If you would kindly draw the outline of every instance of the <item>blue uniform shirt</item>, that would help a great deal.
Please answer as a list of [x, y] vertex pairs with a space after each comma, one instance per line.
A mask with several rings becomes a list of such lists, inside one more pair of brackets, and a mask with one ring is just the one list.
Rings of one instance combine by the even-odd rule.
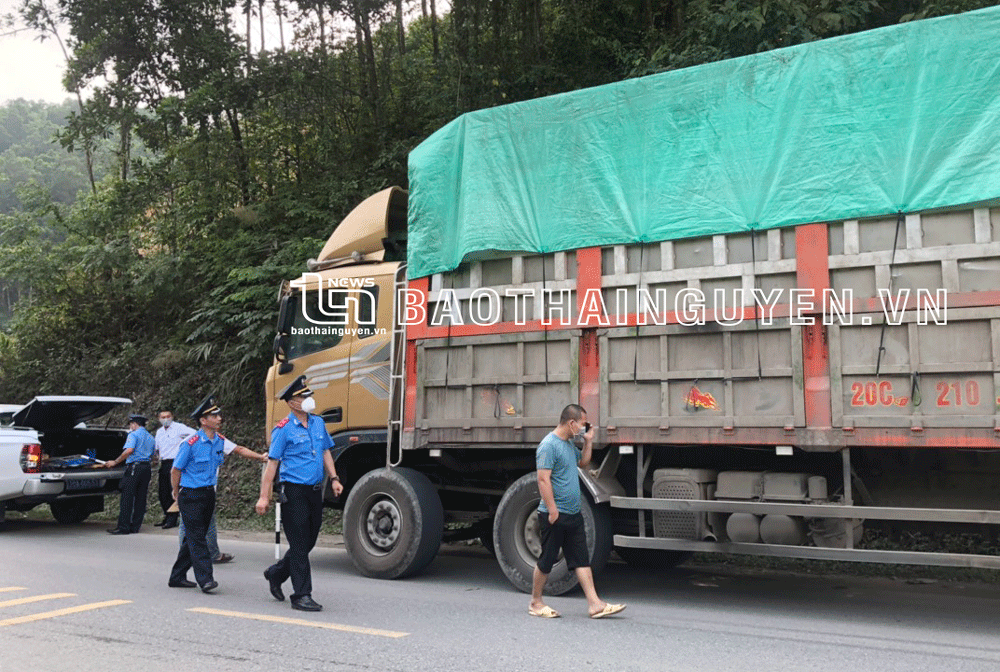
[[322, 482], [324, 472], [323, 453], [333, 447], [333, 443], [320, 416], [309, 414], [308, 419], [308, 426], [305, 426], [291, 413], [273, 428], [268, 458], [280, 461], [280, 481], [310, 485]]
[[182, 472], [179, 486], [187, 488], [196, 488], [216, 485], [218, 470], [224, 459], [225, 438], [217, 432], [214, 439], [209, 439], [202, 429], [181, 443], [177, 456], [174, 460], [172, 467]]
[[[580, 512], [581, 508], [578, 462], [582, 457], [582, 452], [574, 443], [562, 439], [553, 432], [548, 434], [540, 443], [536, 451], [536, 469], [551, 469], [551, 481], [556, 507], [560, 513], [572, 514]], [[543, 499], [539, 505], [539, 511], [548, 512]]]
[[136, 462], [148, 462], [153, 454], [155, 447], [155, 440], [151, 434], [142, 426], [128, 433], [128, 435], [122, 451], [133, 448], [133, 451], [126, 460], [126, 464], [130, 464]]

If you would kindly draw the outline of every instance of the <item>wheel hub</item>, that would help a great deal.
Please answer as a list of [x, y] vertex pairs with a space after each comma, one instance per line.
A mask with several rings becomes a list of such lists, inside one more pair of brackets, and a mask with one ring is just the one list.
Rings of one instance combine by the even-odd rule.
[[389, 499], [383, 499], [374, 503], [369, 510], [366, 520], [367, 535], [370, 542], [377, 548], [384, 551], [391, 549], [398, 540], [400, 532], [400, 522], [401, 518], [399, 510], [395, 503]]

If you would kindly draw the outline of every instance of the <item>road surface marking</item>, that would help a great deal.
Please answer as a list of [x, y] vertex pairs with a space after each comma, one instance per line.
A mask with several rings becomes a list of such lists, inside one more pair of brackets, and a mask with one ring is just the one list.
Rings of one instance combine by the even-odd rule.
[[29, 615], [10, 619], [0, 620], [0, 627], [8, 626], [41, 620], [108, 607], [132, 603], [127, 600], [112, 600], [104, 602], [94, 603], [52, 611]]
[[18, 587], [14, 586], [15, 587], [0, 587], [0, 593], [20, 591], [20, 590], [24, 590], [27, 588], [22, 587]]
[[392, 638], [408, 637], [410, 633], [374, 629], [331, 623], [319, 622], [276, 616], [229, 611], [207, 608], [192, 608], [187, 610], [193, 612], [279, 623], [312, 627], [362, 634]]
[[0, 602], [0, 607], [14, 606], [42, 601], [52, 599], [56, 599], [76, 596], [76, 594], [68, 593], [56, 593], [52, 594], [39, 595]]

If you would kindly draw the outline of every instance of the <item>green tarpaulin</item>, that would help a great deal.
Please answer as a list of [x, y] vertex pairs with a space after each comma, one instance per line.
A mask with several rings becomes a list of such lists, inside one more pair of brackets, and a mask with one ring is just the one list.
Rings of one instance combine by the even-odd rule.
[[1000, 198], [1000, 7], [960, 15], [915, 22], [466, 114], [439, 130], [409, 154], [409, 275], [413, 278], [456, 268], [468, 254], [495, 251], [549, 252], [589, 246], [656, 241], [968, 204]]

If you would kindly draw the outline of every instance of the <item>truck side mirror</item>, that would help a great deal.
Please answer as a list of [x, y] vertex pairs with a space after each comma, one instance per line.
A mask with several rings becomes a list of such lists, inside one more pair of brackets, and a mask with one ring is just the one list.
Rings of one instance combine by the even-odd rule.
[[287, 362], [288, 334], [280, 333], [276, 335], [273, 346], [273, 352], [277, 361], [282, 362]]

